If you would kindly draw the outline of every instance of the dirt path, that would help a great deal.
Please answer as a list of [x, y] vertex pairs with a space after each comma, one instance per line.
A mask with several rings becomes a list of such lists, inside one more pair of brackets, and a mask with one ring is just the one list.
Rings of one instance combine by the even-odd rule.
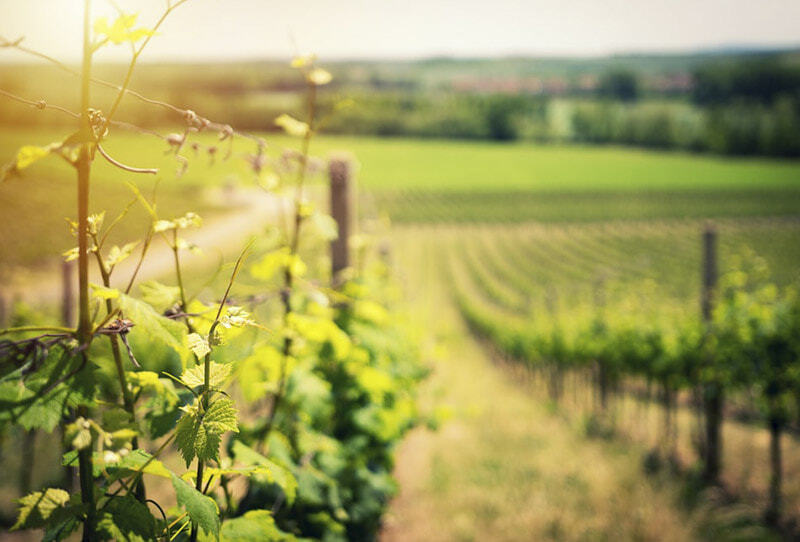
[[[280, 197], [266, 194], [259, 190], [241, 190], [232, 194], [213, 193], [211, 197], [224, 199], [224, 206], [232, 209], [205, 221], [200, 228], [181, 232], [182, 237], [201, 248], [202, 253], [194, 255], [185, 250], [180, 258], [187, 268], [208, 265], [210, 260], [217, 261], [220, 254], [227, 257], [241, 249], [241, 242], [249, 235], [262, 231], [267, 224], [279, 220], [283, 209], [287, 207], [287, 200]], [[19, 278], [8, 291], [12, 292], [10, 297], [21, 299], [35, 306], [50, 305], [60, 302], [62, 294], [62, 278], [58, 269], [45, 272], [30, 272]], [[152, 244], [138, 277], [138, 281], [157, 278], [174, 272], [173, 254], [164, 241], [157, 237]], [[138, 259], [138, 250], [133, 256], [119, 265], [115, 270], [112, 285], [126, 284], [134, 270]], [[90, 279], [93, 283], [100, 283], [99, 274], [92, 264]]]
[[435, 234], [414, 231], [397, 236], [397, 254], [403, 255], [405, 269], [422, 269], [405, 279], [417, 296], [412, 302], [415, 311], [436, 336], [434, 371], [423, 392], [423, 406], [444, 405], [454, 413], [436, 434], [422, 428], [412, 433], [398, 450], [396, 472], [402, 490], [391, 506], [381, 539], [387, 542], [408, 541], [488, 540], [497, 541], [560, 540], [628, 540], [679, 541], [696, 539], [693, 521], [676, 505], [678, 498], [676, 485], [643, 476], [641, 452], [620, 442], [586, 439], [580, 427], [546, 405], [534, 392], [523, 373], [495, 365], [491, 355], [472, 339], [445, 295], [446, 286], [438, 276]]

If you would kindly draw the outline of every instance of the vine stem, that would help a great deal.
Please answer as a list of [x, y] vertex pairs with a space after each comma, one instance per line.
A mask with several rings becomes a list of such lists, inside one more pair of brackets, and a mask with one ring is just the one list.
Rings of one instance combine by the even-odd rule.
[[[212, 345], [216, 330], [220, 322], [223, 310], [228, 300], [232, 287], [241, 268], [249, 253], [254, 240], [251, 240], [245, 247], [238, 258], [235, 264], [225, 292], [221, 300], [214, 320], [210, 326], [207, 338], [209, 345]], [[204, 375], [203, 392], [201, 398], [201, 402], [203, 413], [207, 411], [209, 405], [210, 391], [210, 374], [211, 350], [204, 356]], [[198, 456], [196, 482], [196, 490], [204, 494], [203, 482], [204, 462]], [[190, 542], [196, 542], [198, 534], [198, 530], [197, 525], [193, 523], [190, 534]]]
[[[112, 334], [108, 336], [120, 386], [125, 411], [130, 415], [132, 421], [135, 423], [136, 418], [135, 413], [135, 403], [128, 385], [119, 343], [119, 339], [116, 335]], [[109, 289], [111, 285], [110, 277], [112, 269], [108, 269], [100, 254], [101, 243], [94, 234], [92, 238], [97, 249], [95, 253], [96, 258], [104, 286]], [[134, 487], [136, 496], [140, 501], [144, 501], [146, 497], [145, 488], [143, 480], [139, 480]], [[115, 312], [110, 299], [106, 301], [107, 315], [110, 316]], [[133, 449], [138, 449], [138, 437], [134, 436], [131, 442]]]
[[[316, 85], [308, 81], [309, 86], [307, 108], [307, 129], [304, 135], [301, 148], [300, 168], [298, 173], [294, 203], [294, 227], [289, 245], [290, 254], [293, 258], [297, 254], [299, 247], [300, 234], [303, 218], [300, 210], [304, 181], [306, 176], [310, 145], [314, 130], [314, 120], [316, 113]], [[288, 360], [291, 354], [293, 339], [287, 335], [284, 339], [280, 368], [278, 388], [272, 401], [266, 423], [260, 437], [261, 444], [265, 441], [271, 432], [278, 409], [283, 399], [286, 384]], [[292, 312], [291, 299], [291, 292], [294, 285], [294, 279], [291, 269], [291, 260], [284, 270], [284, 290], [282, 294], [282, 302], [284, 307], [283, 322], [284, 327], [288, 326], [288, 321]]]
[[[77, 166], [78, 202], [78, 238], [79, 252], [78, 265], [79, 287], [79, 314], [78, 337], [81, 344], [88, 345], [92, 338], [91, 317], [89, 307], [88, 256], [88, 223], [92, 143], [93, 137], [89, 115], [92, 50], [90, 39], [90, 0], [84, 0], [83, 41], [83, 52], [81, 74], [81, 100], [80, 123], [81, 146]], [[86, 509], [82, 537], [83, 542], [91, 542], [95, 540], [96, 508], [92, 460], [92, 446], [80, 450], [78, 454], [81, 500]], [[84, 371], [89, 365], [88, 361], [89, 353], [87, 347], [81, 353]], [[89, 411], [85, 405], [78, 408], [79, 416], [87, 416]]]

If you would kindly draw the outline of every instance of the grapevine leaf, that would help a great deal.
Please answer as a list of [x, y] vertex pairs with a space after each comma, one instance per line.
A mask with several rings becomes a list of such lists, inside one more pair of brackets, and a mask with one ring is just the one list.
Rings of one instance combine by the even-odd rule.
[[274, 124], [284, 129], [287, 134], [297, 137], [305, 137], [309, 130], [309, 127], [307, 123], [296, 119], [290, 115], [286, 114], [283, 114], [275, 119]]
[[48, 433], [52, 432], [61, 420], [65, 402], [69, 393], [69, 389], [65, 386], [59, 386], [24, 408], [16, 421], [27, 430], [36, 429], [41, 429]]
[[138, 286], [143, 300], [152, 306], [157, 311], [162, 313], [166, 310], [174, 306], [179, 300], [180, 290], [178, 287], [172, 287], [164, 285], [156, 281], [152, 280], [143, 283]]
[[88, 230], [91, 235], [95, 235], [98, 234], [103, 224], [105, 216], [105, 211], [89, 215], [87, 219], [88, 221]]
[[152, 455], [140, 449], [137, 449], [124, 456], [115, 467], [125, 476], [134, 471], [161, 477], [166, 478], [170, 478], [170, 472], [161, 461], [154, 459]]
[[298, 255], [292, 255], [287, 246], [280, 249], [266, 254], [260, 261], [253, 265], [250, 269], [251, 274], [256, 278], [263, 280], [269, 280], [279, 272], [288, 268], [294, 277], [304, 276], [308, 268]]
[[127, 42], [135, 43], [140, 40], [148, 36], [152, 36], [154, 32], [143, 27], [133, 28], [139, 15], [137, 14], [121, 14], [110, 26], [106, 17], [101, 17], [95, 20], [93, 27], [95, 34], [99, 36], [105, 36], [106, 39], [117, 45]]
[[94, 284], [91, 284], [92, 291], [92, 295], [96, 298], [102, 300], [108, 300], [115, 299], [119, 298], [120, 294], [119, 290], [116, 289]]
[[20, 506], [17, 521], [12, 528], [12, 530], [35, 528], [42, 527], [63, 517], [70, 499], [69, 493], [60, 489], [48, 488], [43, 491], [37, 491], [19, 499], [18, 502]]
[[236, 328], [254, 324], [255, 322], [250, 318], [250, 314], [240, 307], [232, 306], [227, 308], [226, 312], [220, 319], [220, 325], [226, 328], [236, 327]]
[[254, 540], [287, 541], [295, 540], [295, 537], [280, 530], [276, 525], [271, 513], [266, 510], [252, 510], [239, 517], [223, 522], [221, 534], [223, 542], [248, 542]]
[[206, 427], [208, 432], [220, 434], [226, 431], [238, 432], [237, 415], [237, 410], [232, 400], [226, 397], [221, 397], [213, 402], [209, 407], [204, 416], [203, 423]]
[[134, 387], [138, 386], [142, 392], [153, 392], [156, 394], [162, 393], [164, 389], [164, 384], [159, 377], [157, 373], [150, 371], [127, 371], [126, 376], [129, 384]]
[[198, 227], [201, 225], [202, 221], [201, 217], [197, 214], [193, 212], [188, 212], [182, 217], [171, 220], [158, 220], [154, 225], [154, 231], [157, 233], [172, 230], [177, 230], [186, 229], [190, 227]]
[[206, 338], [196, 333], [190, 333], [187, 337], [188, 346], [199, 360], [202, 360], [205, 356], [211, 352], [211, 349]]
[[186, 327], [180, 323], [160, 315], [148, 304], [124, 294], [120, 294], [120, 307], [127, 319], [131, 320], [135, 325], [128, 335], [136, 353], [137, 347], [142, 353], [136, 357], [142, 359], [147, 357], [145, 353], [157, 345], [165, 345], [180, 355], [183, 360], [189, 355], [185, 345]]
[[24, 146], [18, 150], [16, 161], [16, 169], [19, 170], [25, 169], [37, 161], [49, 155], [53, 149], [53, 144], [44, 147], [31, 145]]
[[109, 252], [109, 253], [105, 260], [106, 268], [111, 269], [129, 257], [132, 253], [134, 249], [138, 244], [138, 242], [132, 242], [126, 244], [121, 247], [114, 245]]
[[178, 505], [184, 507], [193, 523], [197, 525], [204, 531], [219, 540], [220, 528], [219, 510], [214, 500], [198, 491], [173, 473], [171, 476], [173, 486], [175, 490]]
[[188, 408], [176, 426], [176, 444], [188, 468], [195, 456], [200, 460], [205, 461], [212, 459], [217, 460], [221, 441], [221, 434], [226, 431], [238, 432], [237, 413], [232, 400], [225, 398], [221, 398], [211, 404], [203, 416], [199, 415], [196, 407]]
[[196, 414], [187, 411], [178, 422], [175, 432], [175, 442], [188, 468], [195, 456], [195, 445], [197, 429], [196, 430], [197, 423]]
[[293, 58], [290, 65], [294, 68], [303, 68], [312, 65], [316, 59], [316, 54], [305, 54]]
[[201, 424], [198, 428], [196, 435], [195, 446], [195, 450], [198, 460], [203, 461], [213, 460], [218, 461], [219, 447], [221, 442], [221, 438], [219, 434], [210, 432], [205, 424]]
[[283, 491], [286, 496], [286, 500], [290, 504], [294, 501], [297, 490], [297, 481], [293, 474], [287, 469], [279, 465], [246, 445], [237, 439], [233, 444], [232, 449], [232, 453], [237, 461], [247, 466], [257, 466], [262, 468], [258, 471], [262, 480], [267, 483], [272, 483], [276, 485]]
[[[210, 388], [220, 388], [229, 375], [231, 370], [231, 364], [220, 364], [210, 360], [209, 383]], [[180, 379], [188, 388], [195, 388], [204, 385], [204, 364], [199, 364], [184, 371]]]
[[78, 247], [74, 247], [62, 253], [65, 262], [73, 261], [78, 259], [80, 254]]
[[104, 512], [98, 522], [98, 529], [106, 535], [110, 540], [123, 540], [129, 542], [147, 542], [156, 539], [156, 526], [155, 521], [147, 506], [129, 494], [122, 497], [112, 498], [105, 507]]

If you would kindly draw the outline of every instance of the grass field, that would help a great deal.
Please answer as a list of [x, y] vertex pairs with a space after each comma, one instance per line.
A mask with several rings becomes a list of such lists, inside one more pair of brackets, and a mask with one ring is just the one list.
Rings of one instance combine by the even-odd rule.
[[[333, 151], [345, 151], [354, 155], [360, 164], [359, 179], [364, 187], [374, 190], [452, 191], [457, 193], [466, 191], [605, 192], [744, 190], [800, 189], [800, 161], [753, 158], [731, 158], [615, 147], [545, 145], [389, 138], [320, 136], [314, 140], [311, 153], [323, 157]], [[105, 147], [119, 159], [141, 167], [161, 167], [165, 178], [174, 177], [175, 162], [164, 155], [166, 144], [146, 135], [116, 131]], [[9, 158], [15, 147], [24, 144], [46, 144], [64, 137], [64, 131], [4, 128], [0, 133], [0, 151]], [[190, 167], [186, 176], [176, 182], [180, 184], [215, 183], [223, 176], [243, 171], [243, 167], [230, 167], [219, 163], [212, 168]], [[276, 149], [296, 146], [296, 141], [284, 136], [264, 133], [263, 138]], [[253, 152], [254, 144], [245, 140], [236, 140], [234, 148], [236, 153]], [[192, 159], [192, 152], [186, 152], [193, 164], [204, 165], [209, 161], [205, 158]], [[200, 136], [198, 140], [211, 144], [215, 138]], [[220, 156], [227, 149], [221, 144]]]
[[[311, 151], [322, 158], [341, 149], [353, 154], [360, 165], [358, 177], [364, 193], [362, 209], [369, 212], [385, 212], [397, 222], [449, 222], [588, 221], [625, 219], [800, 215], [800, 162], [757, 159], [735, 159], [607, 147], [574, 147], [425, 140], [319, 137]], [[252, 177], [242, 156], [255, 151], [253, 142], [237, 139], [232, 150], [232, 161], [221, 160], [228, 148], [222, 143], [215, 159], [185, 151], [190, 164], [185, 176], [176, 177], [177, 163], [164, 142], [150, 136], [119, 131], [111, 136], [105, 147], [117, 159], [135, 167], [159, 167], [158, 176], [142, 176], [119, 171], [100, 159], [95, 162], [94, 192], [96, 208], [116, 212], [130, 200], [129, 181], [149, 192], [157, 185], [159, 202], [176, 215], [191, 210], [212, 214], [216, 207], [199, 188], [229, 184], [251, 185]], [[39, 264], [68, 247], [71, 241], [62, 220], [74, 214], [71, 192], [74, 180], [71, 168], [58, 158], [49, 158], [25, 171], [24, 175], [0, 186], [0, 211], [6, 222], [0, 253], [0, 260], [7, 266], [27, 266]], [[11, 160], [18, 147], [27, 144], [43, 145], [64, 138], [63, 130], [18, 130], [7, 128], [0, 130], [0, 160]], [[274, 158], [297, 142], [283, 136], [264, 134]], [[120, 226], [120, 239], [139, 235], [137, 227], [141, 212]], [[214, 137], [201, 136], [199, 140], [213, 145]]]

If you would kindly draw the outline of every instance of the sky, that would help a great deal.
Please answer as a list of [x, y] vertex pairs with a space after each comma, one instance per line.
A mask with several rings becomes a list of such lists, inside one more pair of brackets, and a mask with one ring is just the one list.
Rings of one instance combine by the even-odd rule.
[[[296, 53], [316, 52], [322, 59], [360, 58], [415, 58], [433, 56], [569, 55], [594, 56], [630, 52], [679, 52], [733, 45], [780, 46], [800, 44], [800, 0], [330, 0], [189, 0], [172, 14], [143, 55], [142, 61], [189, 61], [291, 57]], [[0, 0], [0, 35], [11, 40], [24, 36], [25, 45], [70, 62], [80, 59], [82, 0]], [[166, 0], [116, 0], [125, 12], [139, 12], [141, 24], [152, 25], [163, 9]], [[106, 47], [97, 60], [125, 60], [129, 52], [124, 46]], [[93, 16], [114, 14], [106, 0], [93, 0]], [[0, 49], [0, 62], [28, 60], [16, 53]]]

